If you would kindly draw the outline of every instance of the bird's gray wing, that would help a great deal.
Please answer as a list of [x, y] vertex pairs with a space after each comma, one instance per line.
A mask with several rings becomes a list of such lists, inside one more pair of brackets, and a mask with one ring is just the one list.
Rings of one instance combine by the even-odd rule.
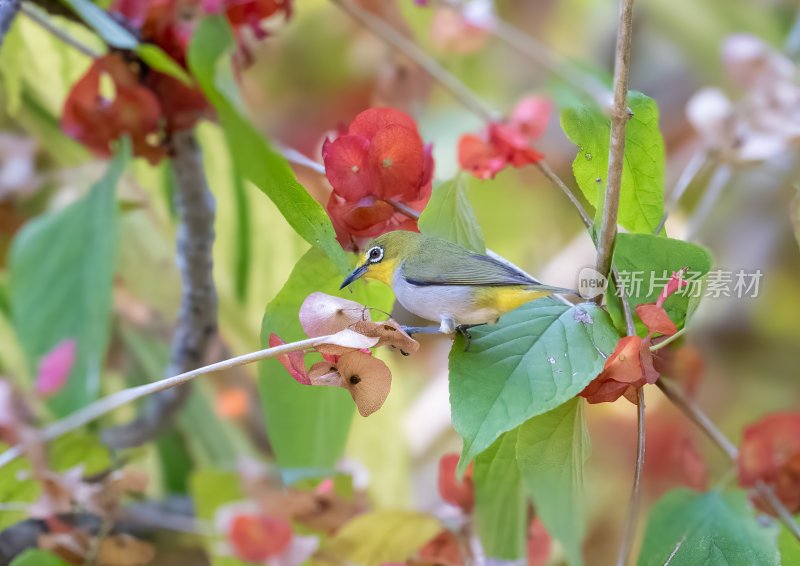
[[521, 285], [530, 286], [539, 285], [539, 282], [488, 256], [472, 252], [454, 245], [437, 251], [437, 258], [418, 254], [403, 261], [403, 273], [408, 282], [419, 286], [442, 285], [469, 286], [502, 286]]

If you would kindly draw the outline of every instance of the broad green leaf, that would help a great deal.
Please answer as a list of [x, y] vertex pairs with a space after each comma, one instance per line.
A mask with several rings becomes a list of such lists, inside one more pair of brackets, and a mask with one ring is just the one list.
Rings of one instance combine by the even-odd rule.
[[[627, 124], [624, 162], [620, 198], [619, 223], [632, 232], [653, 233], [663, 215], [664, 197], [664, 174], [665, 154], [664, 143], [658, 126], [659, 112], [655, 101], [641, 93], [631, 91], [627, 101], [634, 115]], [[606, 187], [610, 134], [610, 120], [597, 108], [590, 105], [577, 108], [566, 108], [561, 115], [561, 126], [570, 140], [578, 146], [578, 152], [573, 163], [573, 171], [579, 186], [589, 202], [596, 208], [600, 207]]]
[[[56, 472], [64, 472], [81, 464], [87, 476], [107, 470], [111, 465], [111, 457], [107, 448], [101, 442], [98, 436], [79, 431], [64, 436], [56, 440], [50, 445], [48, 453], [48, 466]], [[0, 530], [26, 518], [29, 514], [24, 511], [2, 509], [2, 504], [11, 503], [30, 503], [37, 499], [41, 491], [41, 484], [30, 478], [31, 468], [29, 459], [21, 458], [0, 469]], [[0, 444], [0, 452], [7, 447]]]
[[661, 566], [667, 563], [671, 566], [722, 565], [726, 566], [777, 565], [781, 562], [776, 541], [778, 530], [776, 524], [762, 525], [757, 519], [744, 491], [698, 493], [687, 489], [677, 489], [668, 493], [655, 505], [650, 514], [638, 562], [640, 566]]
[[581, 549], [585, 526], [583, 482], [584, 465], [589, 456], [590, 444], [584, 416], [582, 399], [575, 398], [555, 409], [529, 420], [518, 429], [516, 456], [526, 490], [533, 500], [537, 514], [551, 535], [562, 543], [568, 563], [572, 565], [584, 564]]
[[534, 301], [503, 316], [497, 325], [473, 328], [470, 350], [464, 352], [464, 340], [457, 340], [450, 353], [450, 396], [453, 425], [465, 441], [460, 466], [463, 470], [469, 461], [491, 445], [502, 433], [514, 429], [529, 419], [555, 408], [573, 397], [602, 371], [605, 358], [612, 353], [619, 339], [607, 313], [592, 303], [569, 306], [549, 298]]
[[[241, 478], [237, 473], [210, 469], [195, 472], [191, 477], [190, 488], [195, 509], [195, 514], [198, 519], [213, 522], [217, 509], [226, 504], [247, 499], [241, 488]], [[204, 537], [207, 550], [212, 559], [213, 566], [244, 566], [248, 564], [231, 556], [217, 555], [216, 550], [223, 541], [223, 537]]]
[[485, 244], [477, 218], [467, 196], [464, 182], [460, 176], [434, 188], [430, 201], [422, 213], [418, 222], [421, 233], [440, 237], [479, 253], [485, 253]]
[[[614, 264], [618, 269], [629, 301], [633, 310], [638, 304], [655, 302], [671, 274], [687, 266], [688, 272], [685, 278], [690, 284], [665, 301], [664, 307], [673, 322], [680, 328], [699, 303], [702, 294], [705, 278], [711, 267], [712, 257], [706, 248], [679, 240], [647, 234], [628, 234], [620, 233], [617, 237], [613, 259]], [[620, 328], [624, 324], [619, 301], [613, 293], [609, 293], [609, 312]], [[644, 332], [644, 327], [637, 321], [637, 327]]]
[[69, 563], [54, 555], [43, 550], [35, 549], [28, 549], [19, 555], [11, 561], [10, 566], [69, 566]]
[[475, 514], [476, 528], [486, 556], [491, 559], [508, 560], [516, 560], [525, 557], [527, 533], [527, 502], [524, 491], [516, 454], [519, 428], [502, 434], [490, 447], [475, 459], [473, 477], [475, 488]]
[[75, 339], [77, 343], [76, 359], [65, 387], [47, 402], [56, 416], [63, 416], [86, 405], [99, 395], [101, 367], [109, 337], [109, 322], [111, 311], [112, 281], [116, 251], [117, 229], [116, 187], [129, 159], [129, 145], [125, 143], [110, 163], [106, 173], [83, 198], [60, 211], [43, 215], [29, 222], [17, 235], [12, 245], [10, 262], [11, 304], [14, 325], [28, 356], [31, 367], [35, 368], [41, 357], [63, 340]]
[[[318, 468], [332, 468], [342, 454], [355, 407], [348, 393], [342, 388], [304, 386], [296, 382], [277, 360], [272, 359], [259, 363], [260, 389], [266, 420], [266, 426], [278, 463], [281, 467]], [[267, 348], [270, 332], [289, 342], [307, 338], [300, 325], [298, 314], [301, 305], [308, 295], [316, 291], [341, 296], [384, 311], [391, 310], [392, 300], [389, 288], [381, 284], [364, 282], [353, 286], [353, 292], [338, 290], [343, 278], [331, 261], [318, 250], [312, 248], [299, 260], [283, 288], [267, 307], [263, 321], [261, 337], [262, 345]], [[307, 367], [317, 360], [308, 355]]]
[[322, 207], [299, 183], [284, 157], [273, 150], [262, 135], [253, 127], [249, 118], [243, 114], [243, 108], [230, 64], [230, 55], [234, 45], [233, 34], [224, 18], [215, 16], [203, 19], [194, 33], [190, 45], [188, 58], [190, 67], [207, 97], [216, 110], [221, 125], [225, 132], [237, 170], [266, 194], [274, 203], [297, 233], [312, 245], [321, 248], [343, 273], [349, 265], [348, 258], [337, 241], [331, 221]]
[[21, 105], [23, 90], [23, 70], [25, 66], [24, 58], [26, 53], [24, 41], [18, 24], [11, 26], [5, 36], [0, 53], [0, 75], [3, 85], [3, 96], [5, 100], [5, 109], [10, 116], [15, 116]]
[[141, 58], [151, 69], [170, 76], [189, 86], [193, 85], [193, 80], [185, 69], [167, 53], [157, 45], [149, 43], [143, 43], [138, 45], [136, 50]]
[[101, 37], [109, 45], [118, 49], [135, 50], [138, 45], [138, 41], [134, 35], [120, 24], [105, 10], [90, 0], [61, 0], [68, 6]]
[[[778, 537], [778, 544], [781, 556], [781, 563], [787, 566], [793, 564], [800, 564], [800, 541], [782, 524], [780, 528], [780, 533]], [[796, 522], [800, 522], [800, 514], [794, 518]]]
[[360, 515], [341, 527], [332, 538], [328, 539], [320, 550], [320, 555], [335, 557], [338, 561], [363, 566], [378, 566], [385, 563], [404, 563], [441, 531], [442, 526], [438, 519], [428, 514], [409, 511], [378, 511]]

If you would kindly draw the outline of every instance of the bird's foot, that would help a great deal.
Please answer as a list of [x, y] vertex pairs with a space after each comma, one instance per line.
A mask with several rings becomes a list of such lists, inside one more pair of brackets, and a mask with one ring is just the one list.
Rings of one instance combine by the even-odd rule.
[[464, 337], [466, 343], [464, 349], [465, 352], [469, 351], [471, 344], [472, 339], [472, 335], [470, 331], [472, 328], [485, 325], [487, 323], [483, 323], [479, 324], [475, 324], [469, 325], [465, 324], [457, 325], [454, 331]]

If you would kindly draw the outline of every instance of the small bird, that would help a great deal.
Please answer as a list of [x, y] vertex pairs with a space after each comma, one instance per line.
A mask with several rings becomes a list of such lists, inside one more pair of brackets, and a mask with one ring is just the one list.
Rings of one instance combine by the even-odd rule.
[[420, 317], [440, 324], [439, 332], [450, 334], [459, 331], [468, 337], [468, 327], [496, 322], [501, 315], [526, 303], [553, 293], [577, 294], [574, 290], [545, 285], [518, 270], [495, 259], [439, 238], [410, 231], [392, 231], [379, 236], [369, 244], [363, 261], [343, 282], [340, 288], [344, 288], [361, 277], [378, 280], [391, 286], [398, 301], [410, 312]]

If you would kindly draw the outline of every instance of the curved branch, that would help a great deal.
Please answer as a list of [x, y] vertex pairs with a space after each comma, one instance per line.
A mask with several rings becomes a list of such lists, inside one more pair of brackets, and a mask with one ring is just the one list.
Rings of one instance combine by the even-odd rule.
[[[175, 132], [172, 139], [172, 167], [176, 184], [176, 202], [180, 222], [177, 235], [177, 260], [182, 278], [182, 299], [171, 350], [171, 357], [167, 375], [176, 375], [201, 367], [208, 347], [217, 330], [217, 298], [212, 269], [212, 248], [214, 240], [215, 203], [204, 174], [202, 155], [193, 129]], [[124, 448], [139, 445], [157, 436], [174, 418], [188, 397], [189, 387], [168, 390], [153, 397], [134, 421], [104, 432], [102, 439], [113, 448]]]

